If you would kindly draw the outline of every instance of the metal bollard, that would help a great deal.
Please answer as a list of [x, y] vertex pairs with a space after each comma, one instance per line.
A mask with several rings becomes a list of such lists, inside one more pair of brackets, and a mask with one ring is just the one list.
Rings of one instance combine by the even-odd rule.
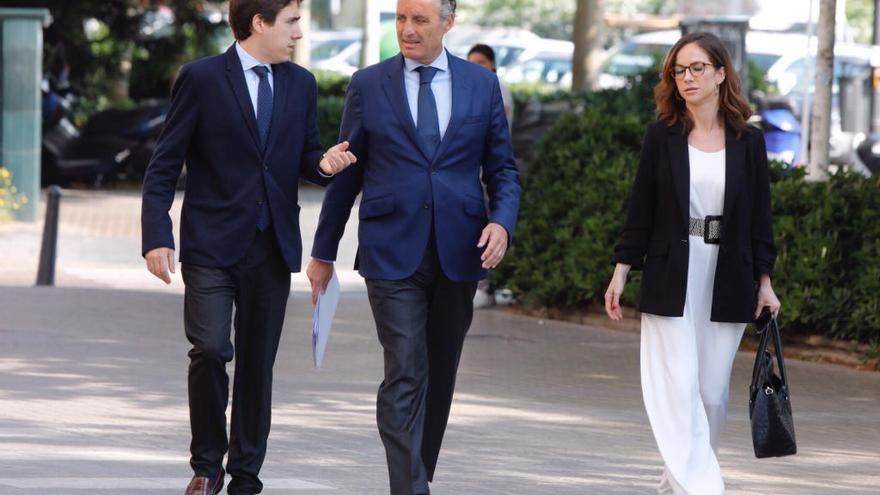
[[36, 285], [39, 286], [54, 286], [59, 214], [60, 200], [62, 193], [61, 188], [56, 185], [51, 185], [48, 191], [48, 198], [40, 256]]

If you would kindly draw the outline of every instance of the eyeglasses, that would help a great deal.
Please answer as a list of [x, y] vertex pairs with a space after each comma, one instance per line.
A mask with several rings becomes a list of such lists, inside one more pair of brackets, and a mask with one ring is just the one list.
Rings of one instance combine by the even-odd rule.
[[691, 63], [689, 66], [674, 65], [670, 72], [674, 79], [682, 79], [687, 69], [691, 74], [695, 79], [701, 77], [705, 70], [706, 66], [714, 66], [714, 64], [699, 61]]

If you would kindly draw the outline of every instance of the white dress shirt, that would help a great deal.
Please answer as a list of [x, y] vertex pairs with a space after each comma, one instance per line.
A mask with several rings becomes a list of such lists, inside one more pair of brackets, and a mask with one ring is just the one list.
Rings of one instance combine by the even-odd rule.
[[257, 99], [259, 82], [260, 78], [252, 69], [256, 66], [262, 65], [268, 69], [268, 80], [274, 95], [274, 79], [271, 64], [263, 64], [242, 48], [240, 44], [236, 41], [235, 46], [238, 55], [241, 62], [249, 94], [253, 107], [255, 117], [257, 112]]
[[[447, 53], [444, 47], [436, 59], [428, 65], [439, 69], [432, 80], [431, 87], [436, 103], [441, 140], [444, 136], [450, 120], [452, 111], [452, 82], [449, 70]], [[418, 94], [420, 83], [420, 73], [415, 70], [425, 64], [405, 57], [404, 81], [407, 100], [416, 127], [418, 120]]]

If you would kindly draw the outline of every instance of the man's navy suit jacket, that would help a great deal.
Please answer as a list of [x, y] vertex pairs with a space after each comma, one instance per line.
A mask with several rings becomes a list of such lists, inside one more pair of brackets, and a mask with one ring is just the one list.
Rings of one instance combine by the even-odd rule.
[[[499, 223], [512, 236], [519, 207], [520, 187], [498, 81], [492, 72], [449, 54], [449, 67], [452, 84], [452, 115], [445, 134], [433, 157], [427, 155], [413, 120], [404, 87], [404, 58], [399, 55], [355, 73], [347, 91], [339, 140], [348, 140], [358, 162], [337, 175], [326, 192], [312, 254], [317, 259], [335, 260], [339, 242], [356, 196], [362, 192], [359, 214], [359, 242], [356, 267], [365, 278], [397, 280], [411, 276], [419, 266], [433, 227], [439, 261], [446, 276], [455, 281], [472, 281], [485, 277], [480, 258], [482, 251], [476, 245], [487, 222]], [[481, 183], [481, 172], [490, 200], [487, 214]]]
[[259, 141], [255, 114], [240, 61], [233, 44], [226, 53], [201, 59], [184, 65], [179, 72], [173, 88], [170, 112], [144, 179], [142, 213], [142, 253], [157, 247], [174, 247], [171, 219], [168, 212], [173, 200], [175, 186], [185, 161], [187, 169], [186, 187], [181, 216], [180, 237], [180, 259], [182, 263], [213, 267], [228, 267], [241, 260], [254, 238], [261, 201], [268, 201], [272, 222], [282, 254], [291, 271], [300, 271], [302, 248], [299, 223], [298, 182], [300, 177], [322, 185], [330, 181], [318, 174], [318, 164], [323, 153], [316, 124], [316, 81], [310, 72], [290, 62], [272, 65], [274, 80], [273, 112], [265, 152]]

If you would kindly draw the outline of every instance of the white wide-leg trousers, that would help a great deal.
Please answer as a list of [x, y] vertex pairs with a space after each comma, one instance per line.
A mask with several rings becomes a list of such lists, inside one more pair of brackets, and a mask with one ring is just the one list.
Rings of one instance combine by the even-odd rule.
[[683, 317], [665, 317], [643, 313], [641, 324], [641, 377], [644, 402], [653, 432], [666, 467], [658, 487], [658, 493], [681, 495], [718, 495], [724, 493], [724, 485], [717, 456], [719, 436], [726, 420], [731, 368], [746, 325], [741, 323], [718, 323], [710, 321], [713, 282], [718, 247], [697, 241], [690, 244], [688, 287]]

